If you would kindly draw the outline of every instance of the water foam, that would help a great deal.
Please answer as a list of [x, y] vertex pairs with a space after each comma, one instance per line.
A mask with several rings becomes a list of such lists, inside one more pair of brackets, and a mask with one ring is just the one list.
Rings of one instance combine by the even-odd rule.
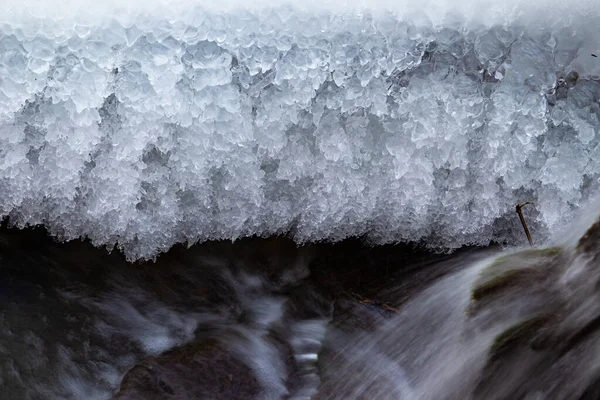
[[115, 15], [114, 4], [50, 6], [43, 2], [5, 2], [0, 18], [0, 213], [19, 225], [44, 224], [61, 240], [88, 236], [96, 245], [118, 245], [130, 259], [149, 258], [179, 242], [292, 232], [298, 241], [336, 239], [365, 234], [376, 242], [424, 239], [434, 246], [457, 247], [467, 243], [485, 244], [492, 240], [515, 241], [515, 221], [504, 218], [519, 201], [536, 199], [536, 212], [528, 216], [539, 235], [563, 225], [582, 202], [598, 192], [600, 175], [599, 100], [600, 58], [591, 56], [600, 48], [600, 14], [597, 6], [585, 2], [572, 7], [552, 2], [534, 5], [515, 1], [487, 7], [464, 1], [454, 11], [448, 2], [379, 2], [368, 7], [358, 0], [336, 8], [332, 2], [270, 5], [265, 2], [244, 10], [233, 2], [209, 2], [201, 7], [182, 1], [168, 5], [160, 2], [124, 3]]

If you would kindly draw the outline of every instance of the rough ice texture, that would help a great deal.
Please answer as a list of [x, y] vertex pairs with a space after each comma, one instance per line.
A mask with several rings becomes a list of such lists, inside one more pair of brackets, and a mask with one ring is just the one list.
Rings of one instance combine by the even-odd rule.
[[556, 13], [536, 21], [510, 17], [486, 24], [454, 15], [438, 19], [363, 11], [303, 11], [290, 5], [249, 11], [182, 8], [168, 18], [160, 18], [160, 13], [104, 17], [88, 25], [31, 16], [0, 20], [0, 214], [18, 225], [43, 224], [60, 239], [88, 237], [97, 245], [119, 246], [130, 259], [153, 257], [176, 243], [290, 232], [298, 241], [335, 240], [363, 234], [375, 242], [426, 240], [431, 246], [454, 248], [464, 244], [522, 240], [522, 232], [515, 230], [514, 204], [535, 199], [536, 209], [528, 212], [538, 236], [561, 226], [600, 186], [600, 57], [600, 19], [596, 8], [571, 15]]

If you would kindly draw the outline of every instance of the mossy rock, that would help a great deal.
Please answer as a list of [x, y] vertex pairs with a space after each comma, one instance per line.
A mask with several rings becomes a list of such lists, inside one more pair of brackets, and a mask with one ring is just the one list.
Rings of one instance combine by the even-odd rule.
[[543, 259], [557, 257], [563, 250], [559, 247], [549, 247], [551, 248], [537, 249], [528, 249], [498, 257], [490, 266], [486, 268], [486, 271], [497, 269], [508, 264], [519, 263], [528, 263], [540, 261]]
[[534, 338], [545, 325], [551, 320], [552, 316], [551, 314], [544, 314], [524, 320], [514, 325], [503, 332], [496, 337], [489, 351], [489, 360], [492, 361], [497, 360], [500, 356], [517, 347], [522, 346], [530, 346]]
[[535, 272], [528, 270], [510, 270], [481, 284], [477, 285], [472, 291], [471, 298], [474, 301], [479, 301], [510, 286], [520, 279], [533, 275]]
[[554, 259], [560, 255], [562, 251], [559, 247], [551, 247], [553, 248], [524, 250], [497, 258], [494, 262], [483, 271], [477, 280], [472, 290], [471, 297], [472, 301], [480, 301], [503, 290], [516, 285], [520, 282], [546, 276], [548, 267], [553, 263]]

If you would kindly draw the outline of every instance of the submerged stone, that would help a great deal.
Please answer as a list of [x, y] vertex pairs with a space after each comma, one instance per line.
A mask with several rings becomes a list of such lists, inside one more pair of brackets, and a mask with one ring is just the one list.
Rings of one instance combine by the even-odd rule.
[[559, 247], [518, 251], [498, 258], [482, 271], [472, 290], [472, 302], [468, 309], [467, 318], [477, 329], [500, 330], [489, 344], [486, 360], [472, 394], [475, 399], [506, 400], [531, 396], [547, 399], [591, 399], [598, 390], [598, 379], [600, 375], [595, 366], [597, 361], [595, 349], [600, 345], [600, 292], [597, 288], [600, 277], [598, 253], [599, 246], [600, 222], [594, 222], [579, 240], [576, 247]]
[[518, 284], [525, 284], [530, 280], [537, 279], [544, 279], [546, 274], [551, 273], [551, 268], [556, 262], [556, 258], [561, 254], [562, 250], [556, 247], [545, 249], [541, 249], [525, 250], [504, 256], [500, 256], [489, 266], [483, 270], [472, 290], [471, 297], [473, 301], [480, 301], [491, 295], [506, 289], [516, 288]]
[[514, 348], [520, 346], [526, 346], [530, 347], [535, 336], [544, 325], [551, 319], [552, 315], [542, 315], [540, 316], [536, 316], [516, 324], [499, 335], [494, 340], [489, 352], [490, 361], [496, 360], [504, 354]]
[[202, 399], [252, 399], [260, 390], [258, 380], [254, 377], [251, 369], [233, 355], [226, 347], [214, 340], [201, 340], [167, 352], [159, 356], [147, 359], [139, 363], [126, 373], [118, 392], [112, 399], [117, 400], [167, 400]]

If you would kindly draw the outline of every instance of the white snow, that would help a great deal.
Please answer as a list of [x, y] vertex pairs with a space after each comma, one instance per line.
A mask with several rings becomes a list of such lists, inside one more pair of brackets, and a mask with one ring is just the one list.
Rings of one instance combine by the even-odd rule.
[[423, 1], [361, 3], [357, 1], [338, 7], [332, 2], [262, 3], [247, 9], [232, 1], [202, 3], [125, 2], [116, 7], [114, 2], [35, 2], [7, 0], [0, 7], [0, 213], [19, 225], [44, 224], [61, 240], [88, 236], [97, 245], [119, 246], [130, 259], [150, 258], [176, 243], [292, 231], [297, 241], [334, 240], [365, 234], [375, 242], [424, 239], [434, 246], [457, 247], [467, 243], [487, 244], [490, 240], [516, 240], [513, 215], [516, 202], [536, 200], [536, 211], [529, 216], [540, 234], [558, 229], [600, 186], [600, 59], [590, 56], [600, 48], [600, 7], [591, 2], [568, 6], [563, 2], [518, 2], [495, 3]]

